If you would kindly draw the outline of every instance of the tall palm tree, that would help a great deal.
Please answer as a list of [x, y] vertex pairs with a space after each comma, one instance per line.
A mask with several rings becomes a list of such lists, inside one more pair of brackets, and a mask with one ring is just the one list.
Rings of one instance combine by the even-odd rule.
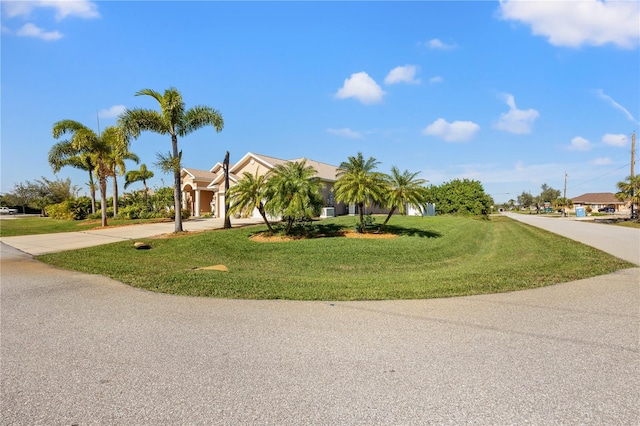
[[393, 166], [391, 170], [391, 174], [388, 181], [389, 185], [386, 196], [386, 203], [390, 210], [385, 220], [380, 228], [383, 229], [394, 213], [397, 209], [402, 215], [406, 214], [406, 207], [407, 205], [419, 208], [426, 203], [426, 189], [423, 185], [429, 181], [416, 178], [419, 172], [413, 173], [406, 170], [401, 174], [397, 167]]
[[287, 223], [285, 233], [289, 234], [295, 221], [314, 216], [322, 206], [323, 200], [321, 193], [322, 185], [317, 176], [317, 172], [313, 167], [306, 164], [306, 159], [298, 162], [292, 162], [276, 165], [268, 174], [266, 197], [269, 200], [265, 207], [267, 213], [274, 215], [281, 215]]
[[147, 169], [147, 165], [143, 163], [138, 170], [133, 170], [126, 172], [125, 179], [124, 190], [131, 184], [137, 182], [142, 182], [143, 184], [145, 201], [147, 200], [148, 194], [147, 180], [154, 177], [153, 171]]
[[213, 125], [216, 131], [220, 132], [224, 126], [222, 115], [216, 110], [207, 106], [197, 106], [185, 110], [185, 104], [179, 91], [174, 88], [166, 89], [163, 95], [151, 89], [143, 89], [134, 95], [139, 96], [149, 96], [155, 99], [160, 107], [160, 111], [145, 109], [126, 110], [119, 118], [119, 124], [129, 136], [137, 139], [142, 131], [150, 131], [164, 135], [170, 135], [171, 143], [170, 159], [173, 160], [172, 165], [174, 180], [175, 222], [175, 232], [182, 232], [181, 203], [182, 203], [181, 190], [180, 162], [181, 152], [178, 148], [178, 136], [183, 137], [196, 130], [207, 125]]
[[334, 186], [336, 202], [354, 203], [358, 205], [360, 225], [361, 229], [364, 225], [364, 207], [374, 204], [382, 204], [386, 193], [387, 185], [387, 181], [384, 174], [375, 171], [379, 163], [375, 158], [371, 157], [365, 161], [361, 152], [358, 152], [357, 156], [352, 156], [348, 157], [348, 161], [341, 163], [336, 174], [337, 180]]
[[95, 161], [96, 166], [95, 170], [99, 183], [99, 187], [101, 198], [101, 224], [103, 227], [107, 226], [106, 209], [106, 180], [110, 172], [108, 167], [105, 162], [105, 158], [111, 151], [112, 147], [117, 143], [113, 139], [117, 132], [113, 131], [108, 127], [102, 135], [97, 135], [93, 130], [74, 120], [62, 120], [55, 123], [52, 131], [54, 139], [58, 139], [65, 134], [70, 134], [69, 144], [72, 149], [79, 154], [89, 154]]
[[258, 210], [269, 230], [269, 232], [274, 233], [271, 225], [266, 216], [265, 205], [267, 185], [267, 175], [260, 175], [257, 168], [255, 176], [248, 172], [244, 172], [241, 180], [227, 191], [225, 195], [230, 202], [230, 206], [227, 211], [227, 215], [239, 212], [246, 208], [253, 210], [254, 208]]
[[633, 218], [637, 215], [634, 213], [635, 209], [635, 205], [640, 204], [640, 174], [632, 176], [628, 176], [625, 181], [618, 182], [617, 186], [619, 190], [615, 195], [619, 200], [624, 201], [629, 201], [631, 205], [631, 217]]
[[92, 214], [95, 213], [96, 207], [96, 187], [94, 179], [95, 161], [91, 153], [82, 153], [74, 148], [70, 141], [66, 140], [57, 143], [49, 150], [48, 161], [54, 173], [58, 173], [62, 167], [68, 166], [87, 171], [89, 175], [89, 182], [86, 184], [89, 186], [90, 192]]
[[131, 160], [138, 163], [140, 158], [129, 150], [129, 140], [127, 136], [122, 130], [115, 127], [106, 128], [103, 135], [107, 135], [108, 140], [112, 142], [111, 150], [105, 157], [105, 162], [109, 170], [109, 176], [113, 178], [113, 213], [116, 218], [118, 214], [118, 204], [119, 194], [117, 177], [123, 175], [126, 171], [125, 160]]

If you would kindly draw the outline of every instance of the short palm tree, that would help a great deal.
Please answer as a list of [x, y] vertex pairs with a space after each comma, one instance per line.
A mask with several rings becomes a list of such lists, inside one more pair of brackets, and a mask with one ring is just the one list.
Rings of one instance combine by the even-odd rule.
[[337, 202], [354, 203], [358, 206], [359, 213], [360, 229], [363, 229], [364, 223], [364, 210], [365, 206], [370, 206], [374, 204], [384, 204], [384, 198], [388, 187], [386, 177], [384, 174], [375, 171], [379, 163], [375, 158], [371, 157], [365, 161], [361, 152], [358, 152], [357, 156], [352, 156], [348, 157], [348, 161], [341, 163], [336, 174], [337, 180], [334, 186], [335, 198]]
[[266, 197], [269, 201], [265, 206], [266, 212], [274, 216], [279, 215], [287, 222], [285, 233], [289, 234], [295, 221], [315, 216], [324, 202], [321, 194], [322, 185], [317, 176], [317, 172], [313, 167], [306, 164], [306, 159], [298, 162], [289, 162], [277, 165], [268, 173]]
[[181, 189], [180, 162], [181, 152], [178, 148], [178, 137], [183, 137], [204, 126], [212, 125], [218, 133], [224, 128], [224, 122], [222, 116], [217, 110], [207, 106], [196, 106], [187, 110], [180, 93], [176, 88], [169, 88], [162, 94], [150, 89], [143, 89], [134, 95], [139, 96], [149, 96], [155, 99], [160, 107], [160, 111], [145, 109], [126, 110], [119, 118], [119, 124], [129, 136], [137, 139], [142, 131], [150, 131], [164, 135], [170, 135], [172, 148], [167, 159], [173, 172], [174, 182], [175, 226], [175, 232], [182, 232], [181, 206], [182, 202]]
[[253, 210], [254, 208], [258, 210], [269, 230], [269, 232], [274, 233], [271, 225], [266, 216], [265, 206], [267, 185], [267, 175], [259, 175], [259, 170], [256, 170], [255, 176], [248, 172], [244, 172], [241, 180], [226, 192], [225, 197], [229, 200], [230, 206], [227, 212], [227, 216], [243, 210], [247, 208]]
[[76, 121], [70, 120], [61, 120], [54, 124], [52, 132], [55, 140], [66, 134], [70, 134], [71, 138], [67, 141], [71, 149], [78, 154], [89, 154], [95, 161], [95, 172], [98, 179], [101, 198], [101, 224], [103, 227], [107, 226], [106, 209], [106, 182], [110, 172], [109, 168], [105, 161], [106, 157], [111, 151], [112, 147], [116, 145], [117, 131], [109, 126], [102, 135], [98, 135], [91, 129]]
[[640, 174], [632, 176], [628, 176], [625, 181], [618, 182], [617, 186], [619, 190], [615, 195], [619, 200], [624, 201], [629, 201], [631, 205], [631, 216], [634, 217], [635, 205], [640, 204]]
[[92, 215], [96, 210], [96, 187], [94, 179], [95, 161], [90, 153], [80, 152], [73, 147], [71, 141], [62, 141], [55, 144], [49, 151], [48, 160], [51, 167], [54, 173], [58, 173], [62, 167], [68, 166], [87, 171], [89, 175], [89, 179], [88, 184], [90, 192]]
[[148, 180], [154, 177], [153, 171], [149, 170], [144, 162], [138, 170], [133, 170], [126, 172], [125, 179], [124, 189], [128, 189], [126, 188], [133, 183], [138, 182], [142, 182], [144, 190], [145, 201], [147, 200], [148, 194], [147, 180]]
[[393, 165], [388, 181], [388, 187], [386, 197], [386, 205], [390, 210], [385, 220], [380, 228], [382, 230], [397, 209], [402, 215], [406, 214], [406, 207], [411, 206], [419, 208], [425, 204], [426, 200], [426, 189], [423, 185], [429, 181], [416, 178], [419, 172], [413, 173], [406, 170], [401, 174], [397, 167]]

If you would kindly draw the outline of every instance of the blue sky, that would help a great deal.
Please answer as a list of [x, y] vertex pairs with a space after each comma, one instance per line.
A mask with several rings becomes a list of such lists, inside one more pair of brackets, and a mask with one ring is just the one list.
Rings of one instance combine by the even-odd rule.
[[[208, 170], [230, 150], [232, 163], [249, 151], [286, 159], [304, 157], [336, 165], [360, 151], [381, 161], [380, 171], [388, 172], [392, 166], [418, 173], [435, 185], [457, 178], [479, 179], [498, 204], [527, 191], [537, 195], [543, 182], [562, 191], [566, 172], [568, 198], [587, 192], [615, 192], [615, 184], [630, 174], [631, 133], [640, 129], [640, 3], [633, 1], [586, 1], [548, 2], [175, 2], [3, 1], [1, 24], [1, 193], [10, 192], [16, 183], [54, 175], [47, 162], [53, 122], [71, 118], [97, 130], [97, 114], [102, 128], [115, 124], [122, 108], [157, 108], [151, 98], [133, 96], [138, 90], [178, 88], [188, 107], [207, 104], [222, 112], [226, 124], [221, 134], [205, 127], [179, 140], [185, 167]], [[156, 152], [169, 152], [170, 138], [146, 132], [130, 147], [156, 174], [150, 186], [171, 185], [172, 179], [155, 168]], [[86, 193], [87, 173], [65, 167], [56, 177], [69, 178]]]

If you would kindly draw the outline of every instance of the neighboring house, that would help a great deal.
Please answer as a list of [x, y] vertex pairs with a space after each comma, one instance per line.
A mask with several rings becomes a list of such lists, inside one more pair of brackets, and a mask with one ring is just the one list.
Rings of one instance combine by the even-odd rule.
[[589, 208], [596, 213], [600, 208], [611, 207], [615, 208], [616, 212], [628, 211], [627, 202], [618, 200], [613, 193], [606, 192], [604, 193], [586, 193], [571, 199], [573, 203], [573, 211], [578, 207], [585, 207], [585, 209]]
[[[224, 217], [225, 177], [222, 163], [217, 163], [208, 171], [185, 168], [181, 170], [181, 187], [183, 195], [183, 208], [189, 208], [193, 216], [200, 216], [204, 214], [211, 214], [216, 217]], [[306, 160], [306, 164], [316, 169], [318, 177], [323, 184], [322, 194], [327, 208], [333, 208], [333, 212], [329, 209], [324, 209], [324, 215], [329, 216], [347, 214], [349, 209], [342, 203], [335, 203], [332, 190], [336, 179], [337, 166], [330, 165], [312, 160], [301, 158], [290, 160], [279, 159], [249, 152], [236, 163], [229, 165], [229, 183], [231, 187], [241, 179], [244, 172], [255, 175], [256, 171], [261, 175], [267, 173], [279, 164]], [[252, 216], [260, 217], [256, 210]]]

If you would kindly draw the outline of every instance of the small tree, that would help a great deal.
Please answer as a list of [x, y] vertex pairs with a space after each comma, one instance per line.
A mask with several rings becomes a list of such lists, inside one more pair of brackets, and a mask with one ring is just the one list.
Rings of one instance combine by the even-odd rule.
[[258, 210], [270, 232], [273, 233], [271, 225], [266, 216], [265, 206], [267, 187], [267, 175], [259, 175], [259, 167], [254, 175], [244, 172], [241, 180], [234, 186], [229, 189], [225, 194], [225, 198], [229, 200], [230, 206], [226, 215], [230, 215], [248, 208], [251, 212], [254, 208]]
[[318, 213], [323, 204], [321, 192], [322, 185], [317, 177], [317, 171], [312, 167], [306, 165], [306, 159], [298, 162], [289, 162], [275, 166], [268, 174], [267, 181], [266, 197], [269, 201], [265, 206], [266, 212], [274, 216], [280, 215], [286, 222], [285, 234], [290, 234], [295, 221], [310, 218]]
[[336, 175], [337, 180], [334, 186], [335, 198], [337, 202], [354, 203], [358, 206], [359, 214], [359, 221], [360, 225], [357, 229], [364, 229], [364, 208], [373, 204], [384, 204], [384, 197], [388, 188], [386, 175], [376, 171], [377, 166], [380, 164], [375, 158], [371, 157], [365, 161], [361, 151], [355, 156], [350, 156], [346, 162], [342, 162], [339, 167]]
[[138, 170], [134, 170], [127, 172], [125, 176], [125, 180], [124, 189], [127, 189], [130, 184], [137, 182], [142, 182], [146, 201], [148, 194], [147, 180], [148, 180], [154, 177], [153, 171], [147, 169], [147, 165], [143, 163]]
[[628, 176], [625, 181], [618, 182], [616, 187], [620, 190], [615, 195], [618, 200], [630, 202], [631, 208], [631, 218], [635, 217], [635, 205], [640, 204], [640, 175], [636, 175], [634, 176]]
[[401, 174], [397, 167], [393, 166], [391, 170], [391, 174], [388, 179], [388, 187], [386, 197], [386, 202], [387, 206], [390, 210], [385, 220], [380, 227], [382, 231], [397, 208], [402, 215], [406, 214], [406, 207], [409, 206], [420, 208], [425, 204], [426, 196], [424, 185], [428, 180], [416, 178], [419, 172], [413, 173], [406, 170]]

